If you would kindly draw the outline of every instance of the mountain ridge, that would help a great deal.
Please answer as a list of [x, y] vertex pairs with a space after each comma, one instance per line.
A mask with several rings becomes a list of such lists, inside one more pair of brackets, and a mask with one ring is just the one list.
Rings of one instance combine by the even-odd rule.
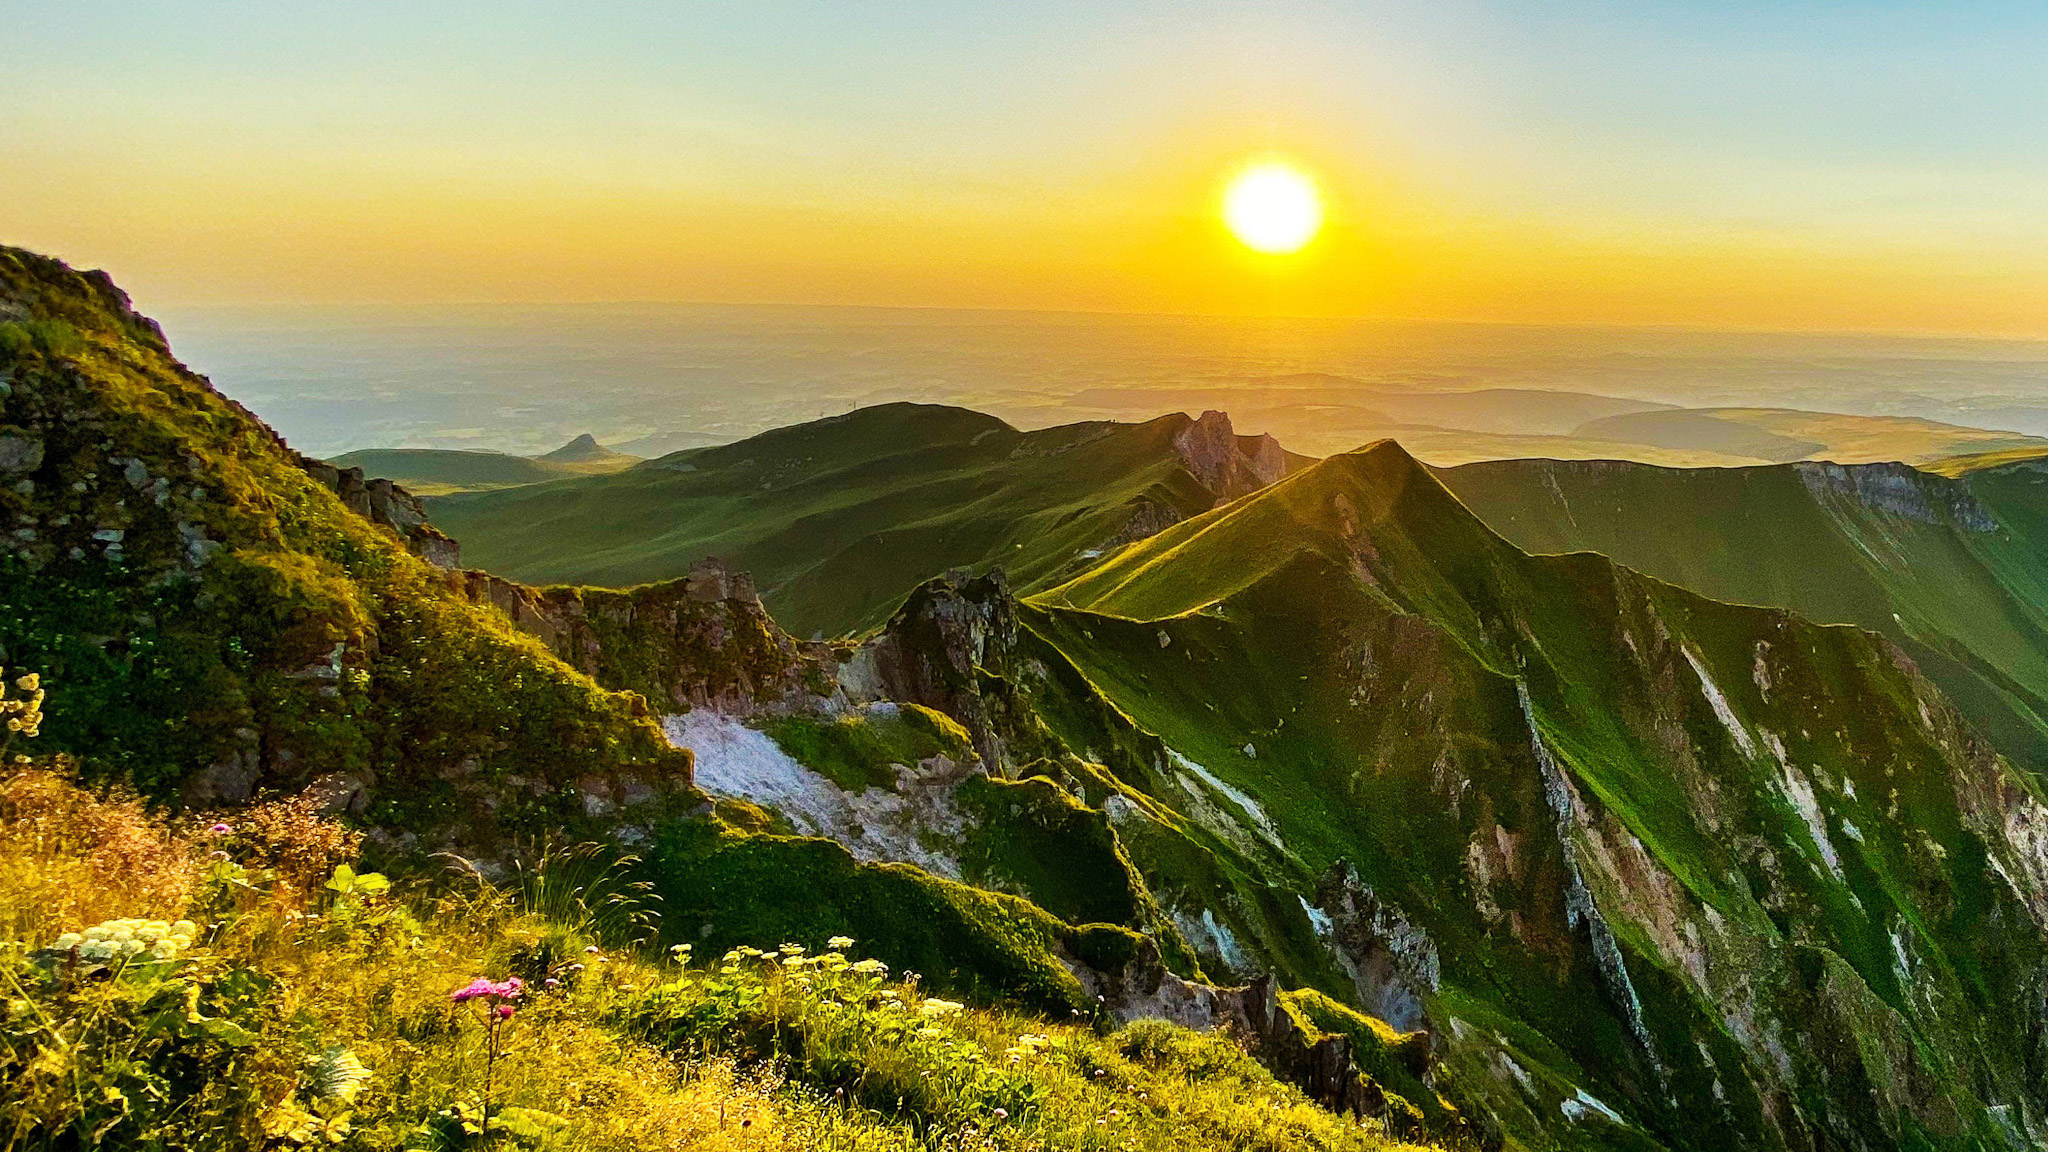
[[1270, 481], [1301, 462], [1269, 438], [1238, 437], [1223, 413], [1174, 414], [1136, 425], [1097, 421], [1024, 432], [986, 414], [949, 406], [901, 403], [874, 406], [723, 445], [680, 451], [614, 475], [434, 500], [433, 518], [466, 546], [474, 562], [517, 580], [626, 586], [678, 576], [709, 554], [752, 573], [772, 610], [798, 634], [847, 634], [879, 626], [916, 584], [949, 569], [1003, 567], [1022, 587], [1042, 586], [1128, 541]]

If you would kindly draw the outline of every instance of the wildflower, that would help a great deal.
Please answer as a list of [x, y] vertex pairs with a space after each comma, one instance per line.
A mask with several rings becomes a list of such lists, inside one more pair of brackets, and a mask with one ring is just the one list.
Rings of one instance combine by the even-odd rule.
[[839, 935], [830, 938], [827, 942], [828, 948], [837, 951], [842, 951], [852, 947], [854, 940], [848, 936]]
[[544, 983], [544, 987], [551, 990], [559, 987], [560, 983], [559, 979], [552, 977], [548, 977]]
[[992, 1114], [997, 1121], [1004, 1121], [1008, 1119], [1009, 1114], [1006, 1109], [1000, 1107], [993, 1109]]
[[588, 955], [597, 955], [600, 951], [599, 947], [593, 944], [585, 947], [584, 953]]
[[494, 995], [496, 986], [490, 981], [482, 977], [478, 977], [469, 985], [453, 993], [451, 997], [452, 1002], [460, 1003], [475, 999]]
[[33, 692], [38, 690], [40, 681], [38, 673], [29, 673], [17, 678], [16, 687], [23, 691]]
[[223, 836], [231, 834], [233, 830], [231, 825], [223, 822], [217, 822], [210, 827], [208, 831], [211, 835], [218, 836]]
[[960, 1003], [937, 998], [929, 998], [924, 1001], [919, 1010], [921, 1015], [927, 1018], [940, 1018], [957, 1014], [963, 1010], [964, 1005]]
[[785, 955], [801, 955], [805, 950], [802, 946], [792, 943], [785, 943], [780, 947], [779, 951]]
[[514, 1006], [508, 1004], [504, 1004], [497, 1007], [494, 1012], [495, 1017], [501, 1022], [510, 1018], [514, 1015], [515, 1010]]
[[887, 965], [877, 959], [865, 958], [852, 964], [851, 970], [862, 975], [887, 976]]

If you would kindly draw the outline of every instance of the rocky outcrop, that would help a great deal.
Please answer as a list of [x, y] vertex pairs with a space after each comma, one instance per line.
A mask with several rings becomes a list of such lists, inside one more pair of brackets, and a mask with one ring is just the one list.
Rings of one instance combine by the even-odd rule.
[[607, 687], [640, 692], [661, 712], [677, 713], [703, 707], [741, 716], [765, 710], [819, 706], [837, 695], [837, 656], [827, 644], [797, 641], [776, 625], [755, 594], [752, 578], [710, 558], [698, 562], [684, 579], [623, 590], [566, 587], [534, 588], [474, 570], [451, 573], [451, 582], [467, 599], [497, 607], [513, 625], [547, 645], [557, 656]]
[[[1104, 1014], [1119, 1025], [1145, 1019], [1162, 1019], [1196, 1030], [1222, 1029], [1236, 1037], [1262, 1065], [1332, 1111], [1385, 1120], [1396, 1135], [1422, 1136], [1424, 1113], [1362, 1066], [1375, 1063], [1401, 1076], [1410, 1092], [1428, 1092], [1434, 1069], [1430, 1039], [1423, 1031], [1400, 1034], [1371, 1058], [1365, 1058], [1353, 1037], [1326, 1031], [1305, 1020], [1289, 993], [1269, 974], [1239, 987], [1224, 987], [1183, 979], [1167, 969], [1151, 939], [1141, 940], [1135, 957], [1119, 967], [1103, 970], [1069, 958], [1069, 965], [1088, 993], [1096, 996]], [[1440, 1121], [1456, 1115], [1438, 1098], [1427, 1102]], [[1447, 1127], [1464, 1132], [1463, 1122], [1453, 1120]]]
[[1002, 774], [1015, 767], [1005, 734], [1027, 706], [1015, 694], [1012, 669], [1018, 634], [1017, 606], [1000, 568], [978, 578], [959, 571], [927, 582], [914, 590], [880, 635], [858, 651], [840, 672], [840, 681], [855, 699], [884, 699], [923, 705], [950, 716], [967, 729], [983, 762], [991, 772]]
[[360, 467], [338, 468], [325, 462], [300, 456], [301, 466], [306, 473], [335, 493], [348, 508], [373, 523], [390, 529], [417, 555], [441, 568], [452, 569], [460, 568], [459, 544], [429, 523], [423, 503], [409, 491], [385, 478], [367, 478]]
[[1174, 437], [1173, 446], [1187, 470], [1206, 488], [1216, 494], [1219, 503], [1245, 496], [1280, 479], [1286, 473], [1286, 455], [1273, 436], [1243, 437], [1236, 435], [1228, 414], [1209, 409]]
[[1316, 905], [1328, 918], [1331, 947], [1353, 982], [1360, 1006], [1398, 1030], [1413, 1030], [1426, 1024], [1425, 999], [1437, 993], [1440, 983], [1440, 961], [1433, 941], [1397, 909], [1383, 902], [1358, 877], [1348, 861], [1340, 859], [1331, 865], [1317, 886]]
[[1922, 524], [1953, 523], [1972, 532], [1994, 532], [2000, 525], [1964, 484], [1898, 463], [1844, 465], [1827, 462], [1802, 462], [1791, 465], [1807, 488], [1818, 498], [1850, 501]]

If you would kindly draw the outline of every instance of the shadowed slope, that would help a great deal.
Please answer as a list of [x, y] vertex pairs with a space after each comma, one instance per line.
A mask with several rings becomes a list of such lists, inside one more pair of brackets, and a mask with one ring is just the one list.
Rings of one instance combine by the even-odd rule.
[[1527, 460], [1468, 465], [1438, 474], [1487, 523], [1530, 552], [1596, 551], [1643, 572], [1721, 600], [1786, 608], [1817, 622], [1856, 624], [1899, 642], [2001, 750], [2037, 772], [2048, 768], [2048, 503], [2040, 495], [2042, 472], [2030, 463], [1981, 468], [1955, 481], [1895, 464], [1860, 465], [1802, 464], [1741, 469], [1675, 470], [1630, 463]]
[[[2048, 883], [2032, 828], [2048, 816], [2030, 782], [1972, 743], [1948, 702], [1880, 637], [1700, 598], [1590, 555], [1530, 558], [1493, 534], [1401, 449], [1386, 443], [1326, 461], [1252, 497], [1168, 530], [1032, 601], [1024, 620], [1139, 725], [1243, 799], [1238, 809], [1322, 880], [1307, 891], [1364, 1004], [1400, 1027], [1423, 1019], [1449, 1047], [1446, 1075], [1523, 1137], [1565, 1145], [1782, 1148], [2002, 1147], [2001, 1125], [2041, 1123], [2033, 1050], [2046, 1025], [2039, 1005]], [[1164, 771], [1145, 784], [1168, 795]]]

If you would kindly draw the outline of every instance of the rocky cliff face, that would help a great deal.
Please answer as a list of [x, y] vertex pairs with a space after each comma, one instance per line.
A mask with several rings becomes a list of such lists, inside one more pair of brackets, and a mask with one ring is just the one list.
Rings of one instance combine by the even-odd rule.
[[1209, 409], [1174, 437], [1174, 448], [1191, 474], [1206, 488], [1216, 494], [1219, 504], [1246, 495], [1280, 479], [1286, 472], [1286, 455], [1273, 436], [1239, 437], [1235, 432], [1228, 414]]
[[466, 598], [498, 609], [519, 629], [537, 638], [561, 659], [609, 687], [639, 692], [664, 714], [703, 708], [741, 717], [765, 711], [830, 708], [839, 690], [834, 678], [838, 658], [827, 644], [798, 641], [780, 629], [762, 606], [749, 576], [706, 558], [685, 579], [619, 591], [569, 587], [531, 588], [478, 571], [461, 571], [451, 577]]
[[1004, 773], [1016, 767], [1009, 739], [1022, 704], [1009, 688], [1017, 637], [1016, 606], [1000, 568], [977, 578], [960, 572], [919, 585], [881, 633], [854, 653], [839, 675], [852, 698], [892, 700], [920, 704], [950, 716], [968, 731], [983, 762], [992, 772]]
[[1802, 462], [1791, 465], [1809, 490], [1819, 497], [1849, 501], [1923, 524], [1953, 523], [1971, 532], [1993, 532], [2000, 528], [1997, 521], [1970, 492], [1967, 484], [1918, 470], [1901, 463], [1843, 465], [1825, 462]]
[[345, 506], [368, 521], [393, 531], [413, 553], [437, 567], [454, 570], [460, 567], [459, 544], [428, 522], [426, 510], [418, 497], [386, 478], [365, 478], [364, 470], [357, 467], [341, 468], [300, 455], [301, 466], [308, 475], [336, 494]]

